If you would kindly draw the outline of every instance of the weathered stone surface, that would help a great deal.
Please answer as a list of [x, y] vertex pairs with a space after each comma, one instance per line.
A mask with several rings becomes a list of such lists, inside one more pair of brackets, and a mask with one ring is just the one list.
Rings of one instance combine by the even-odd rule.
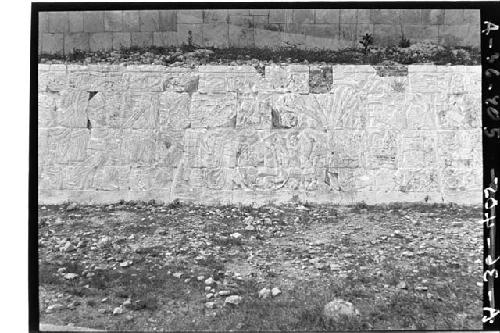
[[480, 95], [476, 94], [453, 94], [448, 96], [448, 103], [436, 105], [436, 110], [439, 128], [444, 129], [471, 129], [480, 127], [481, 121], [481, 106]]
[[365, 144], [364, 148], [366, 153], [366, 168], [371, 169], [386, 168], [393, 169], [397, 169], [398, 163], [397, 157], [399, 144], [401, 139], [401, 132], [396, 130], [367, 130]]
[[128, 89], [131, 90], [140, 91], [161, 92], [165, 90], [166, 81], [167, 77], [163, 73], [147, 72], [128, 72], [124, 74], [124, 76], [128, 83]]
[[181, 162], [183, 157], [184, 149], [184, 131], [178, 130], [173, 130], [161, 128], [157, 134], [156, 141], [156, 149], [155, 153], [156, 155], [155, 159], [156, 165], [160, 166], [177, 167]]
[[285, 92], [292, 92], [303, 93], [305, 94], [309, 92], [309, 70], [308, 66], [300, 65], [291, 65], [284, 67], [274, 65], [272, 66], [266, 66], [265, 71], [265, 77], [271, 81], [271, 85], [273, 90]]
[[124, 165], [123, 161], [120, 157], [120, 148], [123, 141], [123, 135], [122, 130], [111, 128], [96, 128], [91, 130], [91, 135], [87, 152], [90, 157], [89, 163], [96, 167], [100, 167], [104, 165]]
[[421, 168], [423, 169], [431, 167], [437, 167], [438, 156], [437, 147], [437, 138], [434, 131], [404, 131], [401, 136], [399, 156], [398, 159], [398, 168]]
[[57, 122], [57, 106], [60, 96], [58, 93], [50, 92], [40, 92], [38, 95], [38, 128], [44, 128], [49, 127], [56, 126]]
[[53, 128], [52, 128], [48, 130], [48, 147], [49, 161], [53, 163], [61, 163], [84, 162], [87, 156], [87, 147], [89, 143], [90, 135], [89, 131], [86, 129]]
[[123, 103], [121, 109], [123, 112], [123, 122], [122, 126], [125, 130], [127, 128], [140, 129], [152, 129], [158, 127], [160, 97], [159, 93], [140, 92], [134, 91], [130, 91], [124, 94]]
[[68, 84], [70, 88], [91, 91], [124, 91], [127, 87], [127, 80], [122, 71], [114, 72], [97, 72], [85, 70], [70, 71], [68, 77]]
[[192, 128], [203, 128], [226, 127], [234, 128], [236, 125], [236, 117], [237, 101], [236, 94], [234, 93], [207, 95], [196, 93], [192, 94], [189, 117]]
[[146, 165], [150, 165], [155, 161], [156, 143], [155, 134], [153, 130], [139, 129], [141, 130], [127, 129], [122, 131], [123, 140], [120, 149], [120, 162], [125, 165], [129, 164]]
[[210, 168], [233, 167], [236, 165], [237, 153], [237, 135], [235, 129], [221, 129], [210, 130], [200, 129], [186, 130], [184, 140], [184, 162], [187, 166], [199, 168]]
[[[363, 199], [375, 202], [406, 200], [464, 200], [481, 187], [480, 68], [472, 69], [466, 66], [408, 66], [408, 77], [380, 77], [372, 66], [333, 66], [332, 75], [324, 77], [324, 87], [309, 89], [310, 70], [308, 66], [270, 66], [263, 78], [252, 66], [203, 66], [194, 70], [186, 68], [166, 68], [161, 66], [39, 65], [38, 133], [38, 170], [40, 194], [53, 202], [63, 197], [81, 200], [148, 199], [183, 200], [216, 204], [234, 202], [282, 202], [298, 198], [321, 202], [352, 203]], [[295, 73], [302, 79], [293, 81]]]
[[190, 95], [187, 93], [165, 92], [160, 95], [159, 116], [159, 127], [166, 128], [176, 129], [178, 130], [187, 128], [189, 125], [189, 119]]
[[128, 190], [128, 182], [130, 170], [130, 166], [103, 166], [96, 171], [93, 181], [92, 187], [96, 189], [96, 190], [107, 191]]
[[475, 168], [479, 169], [481, 165], [482, 157], [481, 159], [482, 148], [480, 144], [481, 140], [481, 131], [479, 128], [474, 130], [450, 131], [438, 131], [437, 134], [440, 160], [438, 165], [442, 168], [448, 167], [455, 168]]
[[238, 104], [237, 111], [236, 128], [243, 129], [251, 128], [260, 129], [270, 129], [272, 126], [272, 94], [259, 93], [257, 94], [247, 94], [238, 96]]

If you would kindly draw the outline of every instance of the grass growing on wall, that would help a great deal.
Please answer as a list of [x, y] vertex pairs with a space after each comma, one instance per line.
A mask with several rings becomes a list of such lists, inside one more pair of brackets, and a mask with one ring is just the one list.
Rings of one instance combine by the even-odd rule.
[[373, 65], [388, 63], [406, 64], [433, 63], [439, 65], [480, 65], [480, 49], [469, 47], [448, 47], [426, 43], [418, 43], [407, 47], [401, 47], [397, 46], [381, 48], [372, 48], [365, 54], [362, 48], [348, 48], [340, 50], [308, 49], [300, 49], [294, 46], [282, 47], [276, 49], [247, 47], [243, 48], [234, 47], [222, 48], [195, 48], [191, 46], [177, 47], [134, 47], [111, 51], [101, 51], [93, 52], [76, 50], [66, 55], [39, 54], [39, 63], [57, 63], [64, 62], [85, 64], [92, 63], [131, 64], [188, 65], [214, 64], [253, 65], [275, 63], [318, 63], [341, 64], [369, 64]]

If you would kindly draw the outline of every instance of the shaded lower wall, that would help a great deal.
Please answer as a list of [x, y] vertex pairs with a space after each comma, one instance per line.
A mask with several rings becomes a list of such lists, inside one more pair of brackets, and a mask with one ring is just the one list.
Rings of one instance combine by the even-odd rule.
[[155, 200], [167, 202], [176, 199], [207, 203], [260, 203], [294, 200], [329, 203], [414, 201], [480, 203], [482, 180], [480, 113], [480, 66], [449, 66], [413, 65], [395, 70], [352, 65], [321, 67], [299, 65], [267, 66], [263, 74], [250, 66], [201, 66], [195, 69], [154, 66], [115, 66], [39, 65], [38, 118], [38, 154], [39, 202], [44, 204], [68, 201], [102, 203], [123, 200]]

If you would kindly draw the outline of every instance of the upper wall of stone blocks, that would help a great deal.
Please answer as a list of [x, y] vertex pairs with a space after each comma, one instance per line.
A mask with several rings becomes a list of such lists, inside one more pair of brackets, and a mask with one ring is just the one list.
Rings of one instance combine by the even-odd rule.
[[335, 49], [358, 46], [358, 42], [365, 33], [372, 33], [377, 45], [385, 46], [397, 44], [403, 35], [412, 42], [429, 41], [445, 45], [479, 47], [480, 43], [479, 33], [480, 23], [479, 10], [465, 9], [227, 9], [213, 10], [141, 10], [95, 11], [39, 12], [39, 53], [70, 53], [74, 49], [94, 51], [116, 49], [133, 46], [176, 46], [188, 43], [189, 30], [194, 44], [206, 47], [212, 46], [221, 47], [235, 46], [244, 47], [273, 47], [285, 45], [295, 45], [301, 48], [320, 48]]

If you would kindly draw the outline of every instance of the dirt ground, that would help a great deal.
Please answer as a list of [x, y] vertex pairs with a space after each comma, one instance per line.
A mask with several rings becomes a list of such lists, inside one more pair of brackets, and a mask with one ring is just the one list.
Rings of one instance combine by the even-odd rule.
[[[95, 206], [64, 205], [60, 206], [38, 206], [40, 323], [81, 326], [97, 329], [154, 331], [163, 330], [357, 330], [413, 329], [426, 330], [481, 329], [482, 303], [482, 231], [480, 206], [391, 204], [372, 206], [362, 205], [346, 206], [322, 205], [214, 206], [183, 204], [131, 203]], [[352, 303], [360, 314], [333, 320], [322, 315], [323, 306], [336, 298]], [[258, 296], [263, 287], [279, 289], [280, 294], [264, 298]], [[226, 299], [235, 295], [242, 297], [237, 305], [226, 303]]]

